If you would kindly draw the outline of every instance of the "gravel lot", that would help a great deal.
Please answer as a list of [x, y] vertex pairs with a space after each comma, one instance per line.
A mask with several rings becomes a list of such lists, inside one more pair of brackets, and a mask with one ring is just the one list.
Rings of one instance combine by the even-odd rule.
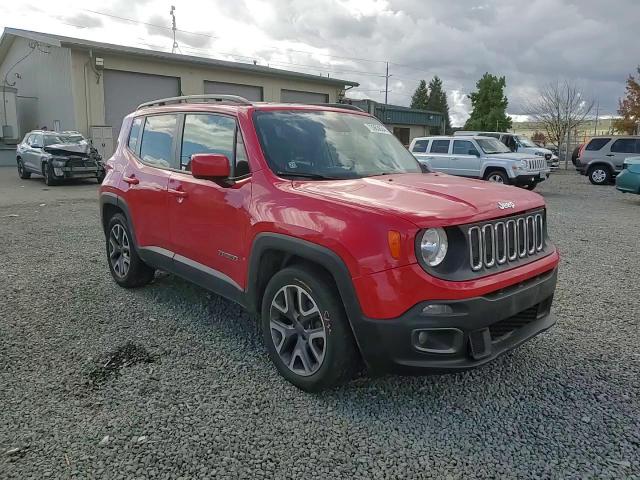
[[[118, 288], [109, 276], [98, 219], [96, 185], [88, 182], [47, 189], [41, 179], [19, 180], [13, 168], [0, 168], [0, 377], [0, 478], [362, 478], [640, 478], [640, 253], [640, 197], [625, 196], [611, 187], [596, 187], [574, 174], [557, 174], [538, 189], [548, 200], [550, 231], [563, 256], [554, 309], [559, 325], [484, 369], [450, 376], [362, 378], [336, 391], [314, 396], [302, 393], [281, 379], [269, 362], [251, 319], [237, 306], [174, 277], [163, 274], [146, 289], [128, 291]], [[125, 363], [118, 376], [110, 367]]]

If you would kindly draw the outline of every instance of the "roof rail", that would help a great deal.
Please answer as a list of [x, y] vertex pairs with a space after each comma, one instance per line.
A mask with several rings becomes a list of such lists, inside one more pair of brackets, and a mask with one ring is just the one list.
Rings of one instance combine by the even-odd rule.
[[136, 109], [137, 110], [148, 107], [182, 103], [197, 102], [205, 103], [209, 102], [222, 103], [222, 102], [229, 103], [233, 103], [243, 105], [253, 105], [250, 101], [242, 97], [235, 95], [223, 95], [206, 94], [202, 95], [189, 95], [165, 98], [143, 103], [139, 105]]
[[364, 112], [362, 109], [354, 105], [349, 104], [337, 103], [319, 103], [313, 105], [324, 106], [325, 106], [350, 110]]

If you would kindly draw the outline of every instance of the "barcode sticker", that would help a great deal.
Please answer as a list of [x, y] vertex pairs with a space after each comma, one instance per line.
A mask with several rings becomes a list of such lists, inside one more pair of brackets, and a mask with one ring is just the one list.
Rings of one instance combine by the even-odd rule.
[[390, 134], [392, 133], [383, 126], [384, 125], [378, 124], [374, 124], [366, 123], [364, 124], [368, 129], [369, 131], [373, 133], [386, 134]]

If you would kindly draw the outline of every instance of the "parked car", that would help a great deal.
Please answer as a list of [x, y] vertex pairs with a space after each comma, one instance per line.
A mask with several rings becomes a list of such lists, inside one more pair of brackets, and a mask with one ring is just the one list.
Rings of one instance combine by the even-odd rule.
[[516, 153], [511, 152], [509, 148], [495, 138], [479, 136], [464, 136], [443, 137], [420, 137], [413, 140], [410, 146], [410, 150], [419, 161], [436, 171], [454, 175], [482, 179], [493, 182], [515, 185], [533, 190], [537, 184], [547, 179], [551, 173], [545, 159], [530, 154]]
[[35, 130], [26, 134], [22, 142], [17, 145], [16, 154], [18, 173], [21, 179], [28, 179], [33, 174], [43, 175], [47, 185], [58, 185], [62, 180], [84, 178], [94, 178], [100, 183], [104, 177], [105, 173], [100, 155], [79, 132], [55, 132], [43, 130]]
[[640, 154], [640, 136], [619, 136], [609, 135], [593, 137], [587, 145], [581, 151], [576, 164], [576, 169], [583, 175], [587, 175], [592, 184], [599, 185], [609, 184], [622, 170], [625, 158], [632, 156], [636, 154]]
[[640, 194], [640, 156], [626, 158], [621, 173], [616, 178], [616, 188], [624, 193], [631, 193]]
[[547, 161], [547, 165], [552, 169], [559, 169], [559, 158], [556, 152], [549, 149], [538, 146], [533, 141], [522, 135], [512, 133], [498, 132], [463, 131], [455, 131], [454, 136], [482, 136], [496, 138], [506, 145], [512, 152], [524, 153], [542, 157]]
[[107, 163], [107, 175], [100, 189], [100, 206], [109, 270], [121, 287], [139, 287], [153, 281], [155, 269], [166, 270], [235, 301], [257, 316], [269, 357], [283, 377], [303, 390], [316, 391], [331, 387], [351, 377], [362, 359], [370, 371], [417, 373], [456, 371], [483, 365], [555, 324], [550, 309], [556, 284], [558, 253], [548, 237], [544, 199], [537, 194], [504, 186], [434, 173], [423, 173], [419, 163], [376, 118], [364, 112], [326, 106], [255, 103], [234, 96], [208, 95], [170, 99], [144, 104], [124, 119], [115, 154]]

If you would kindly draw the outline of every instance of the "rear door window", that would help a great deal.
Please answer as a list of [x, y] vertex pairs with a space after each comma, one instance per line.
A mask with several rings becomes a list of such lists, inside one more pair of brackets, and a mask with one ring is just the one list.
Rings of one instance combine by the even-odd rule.
[[622, 138], [624, 139], [619, 139], [614, 142], [611, 147], [611, 153], [638, 153], [638, 142], [636, 139], [628, 138]]
[[473, 143], [469, 141], [455, 140], [453, 144], [453, 155], [470, 155], [469, 151], [476, 149]]
[[424, 153], [427, 151], [427, 147], [429, 142], [428, 140], [417, 140], [414, 145], [412, 151], [418, 153]]
[[437, 153], [444, 154], [448, 153], [450, 142], [450, 140], [433, 140], [432, 143], [430, 150], [430, 153]]
[[586, 150], [591, 151], [597, 151], [603, 148], [611, 139], [609, 138], [593, 138], [585, 148]]
[[146, 118], [141, 140], [140, 157], [144, 163], [161, 168], [168, 168], [179, 169], [179, 162], [174, 153], [174, 142], [176, 135], [177, 115], [153, 115]]

